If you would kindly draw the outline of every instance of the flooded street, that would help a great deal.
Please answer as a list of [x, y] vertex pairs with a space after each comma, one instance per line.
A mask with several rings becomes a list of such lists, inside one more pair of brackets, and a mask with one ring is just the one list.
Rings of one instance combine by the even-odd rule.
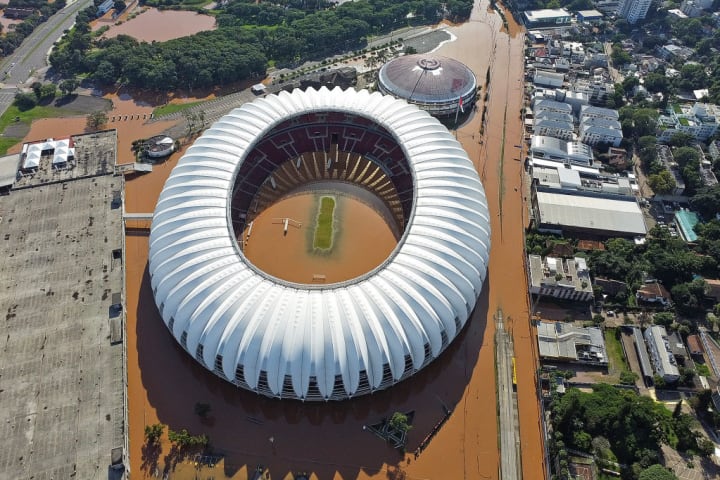
[[215, 19], [211, 16], [189, 11], [161, 10], [150, 8], [117, 26], [113, 20], [101, 19], [93, 23], [93, 31], [105, 26], [109, 26], [109, 30], [103, 34], [103, 38], [113, 38], [121, 34], [131, 36], [139, 41], [150, 42], [156, 41], [160, 42], [191, 35], [201, 32], [215, 29]]
[[[481, 134], [482, 105], [456, 133], [484, 180], [493, 228], [489, 276], [470, 323], [443, 355], [414, 377], [386, 391], [339, 403], [319, 404], [271, 400], [236, 388], [205, 370], [177, 345], [157, 314], [147, 272], [148, 237], [143, 233], [128, 233], [126, 245], [126, 278], [129, 424], [131, 473], [133, 478], [151, 478], [156, 466], [160, 472], [173, 461], [166, 441], [162, 452], [144, 450], [143, 428], [160, 421], [176, 431], [185, 428], [194, 434], [205, 433], [222, 459], [214, 468], [181, 464], [171, 478], [250, 478], [258, 465], [268, 466], [273, 479], [291, 478], [291, 472], [312, 472], [312, 479], [396, 478], [419, 479], [498, 479], [499, 461], [493, 341], [495, 312], [500, 308], [513, 334], [517, 366], [523, 478], [543, 479], [543, 461], [538, 405], [535, 390], [535, 340], [529, 323], [523, 251], [522, 159], [522, 131], [521, 118], [524, 38], [510, 17], [510, 34], [501, 32], [502, 20], [482, 2], [474, 11], [470, 22], [448, 28], [457, 39], [442, 46], [436, 53], [458, 59], [473, 69], [482, 87], [489, 67], [491, 76], [486, 127]], [[131, 212], [152, 212], [163, 185], [179, 154], [149, 174], [126, 181], [126, 211]], [[401, 454], [363, 428], [397, 412], [416, 412], [405, 455]], [[197, 402], [210, 404], [211, 412], [205, 420], [192, 413]]]

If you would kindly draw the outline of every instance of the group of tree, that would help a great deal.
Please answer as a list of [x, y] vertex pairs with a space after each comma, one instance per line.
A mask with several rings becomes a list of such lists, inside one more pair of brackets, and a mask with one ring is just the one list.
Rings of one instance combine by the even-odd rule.
[[[605, 250], [596, 250], [589, 255], [589, 263], [594, 274], [626, 282], [631, 292], [637, 289], [648, 276], [658, 280], [671, 292], [675, 306], [682, 314], [695, 315], [702, 311], [705, 300], [706, 283], [702, 278], [718, 278], [718, 256], [713, 256], [720, 246], [720, 222], [714, 221], [698, 229], [698, 242], [693, 248], [677, 237], [672, 237], [665, 229], [653, 228], [645, 244], [639, 245], [624, 239], [610, 239], [605, 244]], [[627, 299], [626, 294], [621, 293], [612, 300], [623, 304]]]
[[366, 43], [368, 35], [386, 32], [407, 24], [409, 16], [417, 23], [434, 23], [444, 16], [457, 20], [468, 19], [473, 3], [469, 0], [453, 0], [443, 3], [436, 0], [359, 0], [328, 8], [316, 9], [316, 2], [256, 2], [252, 0], [240, 0], [223, 5], [216, 12], [218, 29], [164, 42], [141, 42], [123, 35], [111, 39], [95, 38], [88, 23], [95, 18], [98, 8], [94, 5], [79, 13], [75, 26], [53, 51], [50, 57], [51, 65], [66, 77], [88, 74], [101, 84], [121, 84], [157, 90], [165, 90], [222, 85], [263, 75], [270, 60], [276, 65], [296, 65], [306, 60], [322, 58], [346, 51], [361, 49]]
[[[196, 447], [206, 447], [209, 443], [209, 438], [205, 435], [192, 435], [185, 429], [177, 431], [168, 428], [168, 440], [174, 444], [181, 448]], [[166, 425], [158, 423], [159, 424], [146, 425], [144, 430], [145, 440], [148, 445], [158, 445], [164, 432]]]
[[39, 82], [34, 82], [31, 86], [32, 91], [28, 92], [21, 92], [15, 95], [14, 99], [14, 103], [20, 111], [27, 111], [39, 104], [46, 104], [52, 101], [55, 97], [57, 93], [57, 87], [51, 83], [43, 84]]
[[694, 417], [681, 411], [678, 406], [673, 413], [662, 404], [654, 401], [649, 397], [639, 395], [632, 390], [618, 388], [604, 384], [597, 384], [589, 394], [571, 387], [563, 396], [554, 395], [551, 407], [551, 420], [554, 434], [551, 443], [551, 455], [562, 456], [562, 450], [569, 448], [593, 454], [600, 465], [622, 469], [625, 478], [653, 478], [642, 472], [659, 462], [659, 447], [664, 444], [690, 455], [709, 455], [713, 453], [713, 444], [699, 433]]

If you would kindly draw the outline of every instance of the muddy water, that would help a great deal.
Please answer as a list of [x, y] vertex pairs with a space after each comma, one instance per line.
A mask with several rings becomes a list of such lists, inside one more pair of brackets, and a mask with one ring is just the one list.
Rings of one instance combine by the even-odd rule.
[[[192, 479], [199, 475], [247, 479], [259, 464], [269, 466], [272, 478], [290, 478], [290, 471], [312, 472], [312, 478], [396, 478], [421, 479], [498, 478], [499, 464], [494, 384], [493, 315], [500, 307], [513, 332], [517, 363], [523, 478], [543, 479], [538, 407], [534, 389], [534, 340], [529, 326], [522, 249], [523, 212], [521, 193], [521, 153], [517, 148], [522, 134], [520, 117], [523, 40], [517, 27], [510, 25], [511, 36], [501, 32], [501, 19], [488, 11], [486, 0], [474, 9], [471, 22], [450, 28], [458, 40], [444, 45], [437, 53], [457, 58], [473, 68], [482, 86], [488, 66], [492, 69], [487, 128], [481, 136], [479, 111], [456, 132], [484, 180], [491, 213], [493, 240], [488, 281], [478, 301], [474, 317], [460, 336], [439, 359], [412, 378], [382, 393], [336, 404], [320, 405], [268, 400], [236, 389], [203, 369], [176, 345], [157, 315], [147, 274], [147, 236], [137, 235], [127, 237], [128, 376], [130, 451], [132, 478], [149, 478], [156, 464], [162, 472], [169, 449], [166, 441], [159, 452], [143, 450], [143, 426], [161, 421], [176, 430], [182, 428], [209, 435], [214, 448], [225, 456], [215, 470], [178, 467], [171, 477]], [[445, 407], [453, 412], [419, 455], [402, 456], [363, 428], [397, 411], [415, 411], [415, 418], [406, 450], [413, 452], [443, 419]], [[151, 174], [127, 181], [128, 211], [151, 211], [176, 157]], [[207, 421], [191, 413], [196, 402], [210, 403], [212, 410]]]
[[[443, 45], [438, 53], [458, 59], [473, 69], [480, 85], [484, 86], [488, 67], [491, 75], [486, 126], [480, 136], [480, 106], [476, 116], [458, 130], [458, 137], [478, 169], [486, 189], [492, 220], [492, 245], [489, 272], [489, 309], [477, 315], [485, 315], [488, 327], [485, 337], [490, 339], [494, 333], [493, 316], [500, 308], [513, 334], [518, 380], [518, 396], [523, 474], [524, 478], [543, 478], [543, 456], [535, 376], [537, 365], [536, 342], [529, 321], [523, 246], [523, 232], [526, 222], [523, 212], [522, 163], [523, 128], [519, 112], [522, 107], [524, 40], [521, 28], [508, 13], [509, 33], [501, 31], [502, 22], [499, 16], [482, 7], [476, 7], [470, 22], [450, 30], [458, 37], [457, 41]], [[481, 465], [483, 457], [488, 460], [497, 455], [494, 396], [492, 402], [480, 400], [483, 407], [476, 410], [466, 419], [466, 423], [479, 425], [483, 434], [476, 439], [469, 435], [463, 443], [466, 448], [476, 449]], [[471, 391], [481, 385], [481, 377], [488, 381], [494, 377], [493, 362], [481, 352], [478, 373], [468, 387]], [[498, 472], [481, 471], [483, 478], [496, 478]], [[473, 466], [473, 459], [466, 458], [466, 472]], [[439, 446], [436, 459], [441, 460], [444, 446]], [[457, 425], [460, 434], [465, 426]]]
[[[245, 242], [244, 253], [252, 263], [270, 275], [292, 282], [303, 283], [333, 283], [351, 279], [370, 271], [384, 261], [397, 243], [390, 229], [381, 216], [368, 205], [350, 196], [335, 196], [336, 204], [334, 215], [334, 233], [332, 249], [324, 253], [313, 250], [313, 236], [320, 194], [304, 193], [283, 200], [273, 205], [254, 220], [250, 238]], [[285, 234], [282, 221], [286, 218], [292, 219]]]
[[144, 11], [135, 17], [118, 25], [101, 22], [96, 22], [93, 26], [94, 30], [106, 25], [110, 26], [109, 30], [103, 34], [103, 38], [113, 38], [122, 34], [133, 37], [140, 41], [150, 42], [155, 41], [164, 41], [194, 34], [202, 31], [215, 30], [215, 21], [214, 17], [187, 11], [176, 11], [170, 10], [162, 11], [152, 8]]

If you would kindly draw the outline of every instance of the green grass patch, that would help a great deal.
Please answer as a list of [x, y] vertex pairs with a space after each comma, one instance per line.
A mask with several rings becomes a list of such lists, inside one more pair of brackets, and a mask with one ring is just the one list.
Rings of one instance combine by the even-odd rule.
[[710, 377], [711, 377], [711, 372], [708, 366], [704, 364], [698, 363], [695, 364], [697, 374], [701, 376]]
[[324, 196], [320, 198], [319, 210], [317, 215], [313, 243], [313, 248], [317, 249], [328, 250], [332, 247], [333, 242], [334, 220], [334, 212], [336, 204], [335, 199], [329, 196]]
[[154, 116], [158, 117], [159, 116], [168, 115], [185, 110], [201, 103], [204, 101], [194, 101], [196, 102], [178, 103], [170, 103], [157, 108], [153, 112]]
[[620, 339], [615, 335], [619, 333], [616, 329], [611, 329], [607, 328], [604, 333], [609, 365], [608, 366], [610, 375], [617, 375], [623, 371], [630, 371], [626, 361]]
[[[41, 106], [37, 106], [29, 110], [21, 111], [15, 105], [11, 105], [1, 117], [0, 115], [0, 131], [4, 131], [8, 126], [17, 122], [28, 124], [37, 119], [65, 116], [70, 113], [66, 110], [59, 109], [55, 107]], [[19, 119], [16, 121], [16, 117]]]
[[685, 126], [689, 126], [689, 122], [688, 119], [684, 118], [679, 118], [678, 120], [681, 125]]
[[682, 114], [683, 112], [681, 107], [677, 104], [673, 104], [672, 106], [673, 110], [676, 114]]
[[8, 149], [13, 146], [22, 141], [22, 138], [14, 137], [0, 137], [0, 155], [5, 155]]
[[[0, 132], [4, 132], [7, 127], [11, 125], [22, 124], [29, 125], [35, 120], [45, 118], [51, 118], [71, 115], [75, 113], [55, 107], [41, 106], [37, 106], [29, 110], [21, 111], [15, 105], [11, 105], [0, 118]], [[22, 140], [22, 138], [12, 137], [0, 137], [0, 155], [5, 155], [8, 149]]]

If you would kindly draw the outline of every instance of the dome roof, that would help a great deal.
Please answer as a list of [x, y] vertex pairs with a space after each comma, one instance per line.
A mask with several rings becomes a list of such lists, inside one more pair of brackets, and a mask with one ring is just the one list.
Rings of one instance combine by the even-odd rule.
[[475, 75], [467, 66], [456, 60], [446, 57], [434, 55], [419, 54], [402, 56], [392, 60], [381, 67], [378, 78], [382, 90], [397, 97], [416, 103], [446, 103], [457, 102], [460, 97], [474, 96], [477, 85]]
[[[481, 291], [487, 268], [490, 230], [485, 194], [476, 171], [461, 146], [439, 122], [413, 105], [379, 93], [323, 88], [268, 96], [237, 108], [219, 120], [188, 149], [168, 178], [155, 210], [150, 237], [149, 269], [153, 292], [164, 322], [181, 345], [208, 369], [239, 386], [270, 396], [317, 400], [341, 399], [382, 389], [414, 373], [440, 354], [465, 324]], [[415, 182], [415, 202], [403, 236], [388, 260], [371, 272], [346, 282], [324, 285], [295, 284], [272, 277], [258, 269], [246, 259], [236, 242], [228, 213], [237, 170], [258, 140], [280, 122], [307, 112], [345, 112], [371, 119], [390, 131], [403, 148]]]

